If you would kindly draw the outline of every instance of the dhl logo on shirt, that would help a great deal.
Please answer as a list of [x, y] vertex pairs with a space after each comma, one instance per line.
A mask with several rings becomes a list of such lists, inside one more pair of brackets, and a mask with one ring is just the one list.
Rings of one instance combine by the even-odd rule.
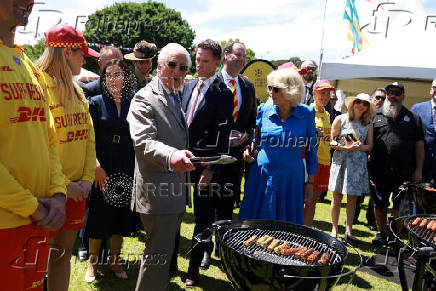
[[88, 138], [88, 129], [82, 129], [84, 130], [69, 131], [67, 134], [67, 138], [64, 140], [59, 140], [59, 143], [62, 144], [80, 140], [87, 140]]
[[18, 117], [16, 117], [10, 118], [10, 122], [13, 123], [18, 123], [32, 121], [34, 122], [37, 121], [45, 122], [47, 119], [45, 115], [45, 110], [44, 108], [36, 107], [32, 108], [23, 106], [18, 108]]
[[0, 85], [1, 91], [3, 94], [2, 98], [7, 101], [16, 100], [20, 100], [28, 98], [31, 100], [43, 100], [45, 103], [45, 97], [41, 88], [39, 85], [31, 83], [1, 83]]

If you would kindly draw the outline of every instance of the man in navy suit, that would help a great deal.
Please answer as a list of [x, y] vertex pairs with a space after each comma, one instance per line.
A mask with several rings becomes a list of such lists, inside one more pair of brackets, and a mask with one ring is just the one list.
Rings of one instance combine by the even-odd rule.
[[242, 157], [243, 152], [246, 146], [249, 142], [248, 137], [255, 124], [257, 110], [257, 106], [255, 94], [255, 90], [253, 84], [244, 77], [239, 74], [243, 68], [246, 62], [246, 49], [244, 44], [239, 42], [228, 42], [224, 49], [224, 61], [223, 68], [221, 72], [225, 83], [234, 95], [234, 103], [233, 118], [234, 122], [230, 138], [230, 154], [238, 160], [237, 162], [224, 166], [225, 171], [220, 171], [219, 177], [217, 177], [221, 184], [229, 184], [233, 194], [235, 206], [239, 208], [241, 189], [241, 182], [244, 169], [244, 161]]
[[[189, 129], [189, 150], [197, 157], [215, 156], [228, 153], [230, 129], [233, 123], [232, 117], [233, 105], [233, 95], [224, 82], [220, 73], [215, 72], [220, 63], [222, 51], [221, 46], [215, 41], [208, 39], [197, 45], [196, 66], [198, 78], [185, 85], [182, 97], [182, 106]], [[215, 221], [215, 212], [223, 213], [225, 217], [231, 217], [233, 201], [231, 196], [215, 181], [215, 173], [222, 170], [213, 165], [206, 167], [199, 167], [191, 173], [191, 182], [195, 183], [194, 190], [194, 205], [195, 225], [192, 244], [196, 244], [194, 236], [202, 232]], [[207, 244], [199, 244], [192, 250], [186, 282], [186, 287], [193, 287], [199, 281], [199, 267], [208, 268], [210, 261], [210, 254], [213, 249], [213, 242]]]
[[419, 103], [412, 106], [411, 110], [419, 115], [425, 128], [426, 135], [425, 140], [425, 157], [423, 169], [423, 182], [430, 182], [432, 179], [436, 184], [436, 78], [432, 83], [430, 90], [430, 100], [425, 102]]
[[[124, 60], [123, 59], [123, 55], [119, 49], [113, 46], [107, 46], [109, 47], [105, 47], [100, 50], [100, 56], [98, 62], [99, 67], [101, 72], [108, 62], [114, 59]], [[97, 79], [97, 80], [90, 82], [86, 84], [81, 87], [82, 88], [87, 99], [89, 99], [94, 96], [102, 94], [101, 88], [100, 85], [100, 78]]]

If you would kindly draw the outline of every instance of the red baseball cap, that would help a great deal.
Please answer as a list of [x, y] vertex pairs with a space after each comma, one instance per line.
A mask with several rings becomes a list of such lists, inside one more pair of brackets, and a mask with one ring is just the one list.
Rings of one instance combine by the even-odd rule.
[[290, 61], [290, 62], [285, 63], [279, 66], [278, 69], [278, 70], [283, 69], [291, 68], [297, 70], [301, 76], [302, 75], [303, 75], [307, 73], [307, 70], [305, 68], [301, 69], [298, 69], [293, 62]]
[[327, 80], [318, 80], [313, 86], [313, 90], [317, 90], [316, 91], [325, 89], [336, 90], [336, 88], [332, 86], [330, 82]]
[[46, 47], [59, 47], [64, 48], [68, 47], [81, 49], [86, 57], [99, 57], [100, 55], [99, 53], [88, 47], [82, 33], [71, 26], [66, 24], [61, 24], [53, 27], [48, 31], [44, 33], [46, 40]]

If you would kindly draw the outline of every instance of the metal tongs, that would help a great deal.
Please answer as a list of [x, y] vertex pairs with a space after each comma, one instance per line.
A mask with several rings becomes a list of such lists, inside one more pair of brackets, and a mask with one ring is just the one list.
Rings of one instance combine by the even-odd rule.
[[196, 167], [200, 166], [204, 166], [216, 164], [229, 164], [237, 161], [238, 160], [234, 157], [227, 155], [219, 155], [221, 156], [203, 157], [198, 157], [190, 158], [191, 163]]

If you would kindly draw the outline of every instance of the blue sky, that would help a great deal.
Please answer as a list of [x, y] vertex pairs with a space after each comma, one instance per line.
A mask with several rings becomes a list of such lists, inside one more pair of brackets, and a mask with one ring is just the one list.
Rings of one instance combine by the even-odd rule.
[[[158, 0], [168, 7], [180, 11], [183, 18], [187, 20], [196, 33], [195, 43], [210, 37], [216, 40], [226, 40], [230, 38], [238, 38], [255, 51], [257, 57], [267, 59], [287, 59], [294, 56], [298, 56], [303, 59], [319, 60], [322, 36], [324, 6], [326, 0], [219, 0], [187, 0], [183, 1], [169, 0]], [[33, 33], [17, 33], [18, 43], [32, 43], [38, 17], [39, 21], [38, 32], [43, 32], [59, 21], [75, 24], [77, 16], [85, 16], [99, 9], [109, 6], [116, 2], [146, 2], [144, 1], [84, 0], [41, 0], [44, 4], [35, 5], [29, 24], [25, 30]], [[344, 10], [345, 0], [327, 0], [326, 18], [324, 39], [323, 43], [325, 59], [330, 60], [340, 58], [350, 53], [352, 43], [346, 40], [347, 30], [347, 24], [342, 18]], [[370, 13], [376, 4], [370, 2], [380, 3], [390, 1], [370, 0], [354, 0], [358, 6], [361, 23], [370, 23], [374, 19]], [[417, 8], [413, 15], [422, 17], [414, 19], [413, 23], [421, 27], [425, 26], [421, 13], [436, 17], [436, 0], [421, 0], [424, 12]], [[399, 8], [404, 8], [416, 0], [390, 0]], [[51, 9], [63, 12], [46, 11]], [[367, 34], [368, 38], [376, 36]], [[370, 43], [377, 40], [372, 38]], [[84, 28], [79, 24], [79, 29]], [[80, 17], [82, 21], [87, 19]], [[436, 32], [436, 27], [432, 28]]]

